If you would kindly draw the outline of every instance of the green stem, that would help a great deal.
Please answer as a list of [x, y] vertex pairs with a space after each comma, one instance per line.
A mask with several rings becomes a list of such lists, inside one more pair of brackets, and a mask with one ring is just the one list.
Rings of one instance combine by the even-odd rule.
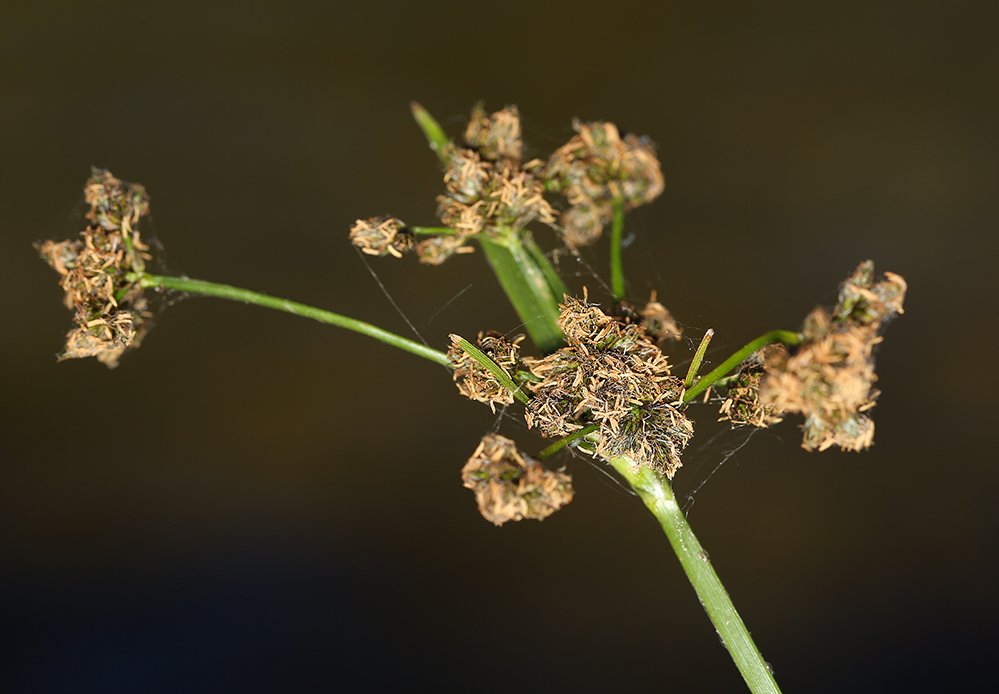
[[634, 462], [626, 458], [615, 458], [607, 460], [629, 483], [659, 522], [708, 615], [751, 691], [755, 694], [776, 694], [780, 691], [767, 664], [760, 653], [712, 565], [708, 556], [700, 544], [679, 507], [667, 480], [644, 467], [637, 467]]
[[624, 298], [625, 288], [622, 255], [622, 242], [624, 219], [623, 201], [618, 195], [613, 202], [613, 216], [610, 247], [611, 259], [611, 283], [615, 302], [619, 302]]
[[686, 404], [744, 361], [750, 355], [767, 345], [779, 342], [789, 346], [799, 345], [803, 340], [803, 336], [799, 333], [782, 330], [776, 330], [767, 333], [746, 345], [726, 360], [718, 367], [707, 374], [684, 393], [683, 402]]
[[437, 155], [440, 160], [443, 164], [447, 165], [444, 155], [444, 148], [449, 142], [448, 138], [441, 127], [431, 114], [418, 103], [414, 101], [410, 105], [414, 118], [422, 130], [431, 148]]
[[515, 230], [498, 228], [495, 236], [480, 236], [479, 241], [493, 270], [535, 344], [545, 354], [553, 352], [564, 345], [564, 337], [557, 323], [559, 313], [558, 304], [545, 275], [527, 251]]
[[437, 227], [415, 226], [407, 226], [406, 228], [413, 233], [417, 235], [453, 235], [458, 234], [456, 230], [450, 227]]
[[533, 457], [538, 461], [542, 461], [568, 445], [596, 431], [599, 427], [599, 423], [590, 423], [579, 430], [563, 438], [547, 447]]
[[385, 343], [449, 367], [450, 361], [445, 353], [364, 322], [331, 312], [295, 302], [227, 285], [181, 277], [134, 273], [133, 281], [138, 281], [143, 288], [164, 288], [228, 299], [275, 309], [351, 330], [372, 337]]
[[460, 336], [452, 334], [450, 340], [474, 359], [478, 364], [490, 372], [497, 380], [499, 384], [511, 391], [514, 396], [524, 404], [529, 403], [529, 398], [522, 390], [499, 365], [475, 346]]

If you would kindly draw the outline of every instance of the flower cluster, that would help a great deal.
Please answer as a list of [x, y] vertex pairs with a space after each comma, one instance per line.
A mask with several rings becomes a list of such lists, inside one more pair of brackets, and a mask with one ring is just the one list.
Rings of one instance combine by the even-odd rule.
[[561, 221], [567, 243], [573, 247], [592, 244], [601, 235], [603, 226], [612, 219], [615, 200], [627, 210], [652, 202], [665, 189], [659, 162], [652, 144], [647, 138], [628, 135], [622, 139], [616, 126], [608, 122], [581, 123], [577, 121], [573, 127], [579, 133], [551, 156], [545, 168], [545, 176], [552, 188], [565, 194], [571, 207], [562, 214]]
[[117, 366], [118, 360], [127, 348], [138, 346], [151, 316], [141, 286], [125, 278], [129, 272], [144, 270], [144, 261], [151, 258], [138, 230], [139, 220], [149, 212], [148, 196], [142, 185], [124, 183], [105, 170], [94, 169], [85, 186], [85, 200], [92, 207], [85, 217], [91, 222], [78, 239], [58, 242], [49, 240], [36, 245], [41, 257], [61, 275], [60, 285], [65, 291], [64, 304], [74, 312], [74, 326], [67, 336], [66, 347], [59, 360], [94, 356], [111, 368]]
[[873, 349], [881, 340], [879, 332], [884, 323], [901, 312], [907, 283], [898, 275], [886, 272], [882, 281], [874, 282], [874, 264], [867, 260], [841, 285], [838, 301], [833, 311], [818, 307], [806, 318], [802, 332], [806, 341], [791, 353], [775, 351], [764, 362], [767, 373], [760, 386], [761, 402], [787, 412], [799, 412], [805, 415], [802, 446], [807, 450], [824, 450], [835, 445], [847, 450], [859, 450], [869, 447], [873, 441], [874, 423], [865, 413], [873, 407], [879, 392], [872, 386], [877, 378], [874, 370]]
[[349, 237], [351, 242], [365, 254], [382, 256], [388, 254], [398, 258], [402, 258], [402, 253], [413, 249], [415, 245], [412, 233], [401, 220], [387, 216], [372, 218], [365, 220], [358, 219], [351, 228]]
[[[560, 219], [567, 243], [573, 247], [590, 244], [600, 236], [603, 226], [612, 219], [616, 203], [625, 211], [652, 201], [663, 191], [663, 177], [651, 141], [629, 134], [622, 138], [613, 122], [574, 123], [575, 135], [545, 162], [536, 159], [524, 163], [520, 118], [515, 105], [488, 115], [480, 103], [473, 111], [461, 143], [450, 142], [439, 151], [445, 166], [445, 193], [437, 197], [437, 215], [446, 228], [415, 244], [405, 225], [391, 217], [359, 220], [351, 230], [351, 241], [368, 254], [398, 256], [414, 247], [421, 263], [439, 264], [454, 254], [472, 252], [467, 242], [480, 235], [489, 236], [522, 229], [534, 220], [555, 227], [556, 213], [543, 193], [551, 190], [565, 195], [569, 204]], [[417, 226], [419, 233], [431, 233]]]
[[543, 520], [573, 499], [572, 478], [566, 473], [547, 470], [541, 464], [519, 451], [512, 440], [495, 434], [487, 434], [481, 441], [477, 449], [462, 470], [463, 485], [475, 493], [480, 513], [488, 520], [498, 526], [510, 520], [534, 519]]
[[[452, 335], [452, 345], [447, 354], [453, 368], [453, 378], [461, 394], [471, 399], [488, 404], [494, 413], [496, 404], [509, 405], [514, 402], [514, 395], [509, 389], [503, 386], [491, 372], [458, 346], [458, 336]], [[524, 338], [523, 334], [509, 341], [501, 333], [491, 331], [478, 334], [477, 347], [509, 376], [515, 376], [519, 362], [520, 343]]]
[[685, 416], [679, 403], [683, 392], [682, 380], [671, 375], [668, 362], [656, 344], [649, 339], [641, 325], [624, 323], [605, 314], [599, 307], [568, 296], [561, 308], [559, 324], [566, 336], [568, 346], [542, 359], [524, 359], [527, 366], [540, 381], [529, 386], [534, 395], [527, 408], [527, 423], [548, 436], [565, 436], [591, 422], [599, 424], [595, 454], [607, 457], [627, 456], [636, 463], [672, 477], [681, 464], [680, 454], [693, 434], [693, 424]]
[[716, 387], [724, 393], [724, 400], [721, 406], [719, 421], [730, 421], [735, 426], [747, 425], [765, 429], [782, 421], [781, 411], [775, 405], [763, 403], [760, 398], [759, 386], [766, 373], [764, 365], [770, 355], [778, 359], [780, 354], [786, 356], [786, 350], [783, 345], [775, 344], [766, 347], [754, 353], [741, 364], [736, 374], [718, 383]]

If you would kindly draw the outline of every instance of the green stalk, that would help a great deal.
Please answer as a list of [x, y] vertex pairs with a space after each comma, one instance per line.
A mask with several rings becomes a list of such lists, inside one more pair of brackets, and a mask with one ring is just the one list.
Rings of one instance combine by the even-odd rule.
[[707, 554], [698, 541], [677, 503], [667, 480], [645, 467], [638, 468], [634, 462], [626, 458], [615, 458], [607, 460], [629, 483], [659, 522], [708, 615], [751, 691], [755, 694], [776, 694], [780, 692], [772, 674], [714, 569]]
[[613, 201], [613, 216], [610, 245], [611, 261], [611, 283], [615, 302], [619, 302], [625, 297], [625, 287], [622, 254], [622, 242], [624, 218], [623, 200], [617, 195]]
[[542, 353], [547, 354], [555, 351], [564, 345], [564, 336], [556, 322], [559, 314], [558, 303], [545, 275], [525, 248], [516, 230], [497, 228], [498, 234], [490, 237], [480, 236], [479, 241], [493, 270], [535, 344]]
[[295, 302], [228, 285], [191, 279], [182, 277], [132, 273], [129, 281], [138, 281], [143, 288], [164, 288], [228, 299], [275, 309], [340, 327], [372, 337], [385, 343], [446, 366], [451, 367], [449, 359], [445, 353], [364, 322], [331, 312]]
[[799, 345], [804, 339], [800, 333], [782, 330], [776, 330], [767, 333], [746, 345], [726, 360], [718, 367], [707, 374], [685, 392], [682, 401], [686, 404], [740, 364], [753, 353], [767, 345], [779, 342], [789, 346]]

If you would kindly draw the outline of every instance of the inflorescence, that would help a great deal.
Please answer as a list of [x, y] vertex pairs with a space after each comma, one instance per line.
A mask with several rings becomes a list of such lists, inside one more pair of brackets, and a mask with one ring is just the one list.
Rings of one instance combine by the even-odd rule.
[[41, 257], [61, 275], [60, 285], [65, 291], [64, 303], [74, 314], [74, 326], [67, 336], [66, 347], [59, 360], [93, 356], [111, 368], [117, 367], [119, 357], [130, 347], [137, 347], [144, 335], [151, 315], [141, 287], [125, 277], [129, 272], [144, 269], [144, 261], [152, 259], [139, 234], [139, 220], [149, 213], [149, 199], [143, 185], [123, 183], [108, 171], [94, 168], [85, 186], [85, 201], [92, 206], [86, 216], [90, 223], [80, 234], [81, 238], [57, 242], [49, 240], [35, 245]]
[[[625, 211], [652, 201], [663, 191], [663, 176], [650, 139], [629, 134], [622, 138], [615, 124], [607, 122], [573, 123], [577, 134], [545, 161], [534, 159], [524, 163], [520, 118], [516, 106], [509, 106], [488, 116], [480, 103], [473, 111], [461, 143], [450, 142], [443, 149], [445, 194], [438, 196], [438, 216], [445, 228], [416, 243], [413, 230], [392, 216], [357, 220], [350, 232], [351, 242], [367, 254], [397, 256], [414, 249], [421, 263], [439, 264], [455, 254], [473, 252], [468, 242], [479, 236], [493, 237], [524, 228], [535, 220], [561, 231], [567, 244], [573, 248], [594, 243], [613, 216], [615, 203]], [[544, 195], [547, 191], [563, 194], [568, 205], [560, 215]]]

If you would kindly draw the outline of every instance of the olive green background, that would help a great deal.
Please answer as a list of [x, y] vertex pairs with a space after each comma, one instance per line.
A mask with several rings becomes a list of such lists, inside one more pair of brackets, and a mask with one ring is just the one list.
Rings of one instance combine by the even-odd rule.
[[[7, 3], [0, 12], [0, 281], [3, 298], [0, 445], [0, 686], [5, 692], [534, 691], [740, 692], [743, 685], [655, 523], [640, 504], [584, 459], [558, 458], [575, 475], [576, 500], [547, 521], [494, 528], [479, 517], [458, 470], [497, 418], [459, 396], [443, 368], [350, 333], [275, 312], [212, 299], [187, 299], [165, 309], [144, 345], [112, 372], [94, 361], [54, 363], [69, 322], [53, 272], [37, 260], [31, 241], [78, 232], [72, 216], [92, 164], [146, 185], [171, 270], [315, 304], [410, 334], [345, 237], [355, 218], [391, 213], [413, 224], [433, 224], [441, 172], [408, 113], [418, 99], [456, 135], [475, 100], [520, 106], [529, 153], [543, 157], [571, 136], [571, 119], [607, 119], [658, 142], [667, 188], [660, 200], [629, 218], [628, 294], [641, 301], [654, 288], [694, 338], [713, 326], [712, 362], [768, 329], [795, 328], [815, 304], [834, 302], [836, 285], [866, 257], [909, 280], [906, 314], [891, 325], [880, 351], [876, 446], [864, 454], [802, 452], [795, 420], [751, 438], [721, 434], [712, 409], [692, 410], [698, 432], [675, 483], [681, 497], [697, 488], [691, 521], [785, 692], [985, 691], [996, 685], [997, 551], [995, 237], [999, 223], [996, 3], [842, 3], [640, 2], [590, 3], [109, 3]], [[433, 346], [444, 348], [448, 332], [515, 331], [519, 322], [478, 252], [430, 269], [410, 258], [369, 260], [392, 297]], [[513, 407], [499, 430], [533, 450], [540, 445]], [[562, 266], [569, 286], [607, 297], [585, 265]], [[605, 246], [583, 256], [606, 276]], [[537, 238], [550, 249], [555, 237], [542, 227]]]

